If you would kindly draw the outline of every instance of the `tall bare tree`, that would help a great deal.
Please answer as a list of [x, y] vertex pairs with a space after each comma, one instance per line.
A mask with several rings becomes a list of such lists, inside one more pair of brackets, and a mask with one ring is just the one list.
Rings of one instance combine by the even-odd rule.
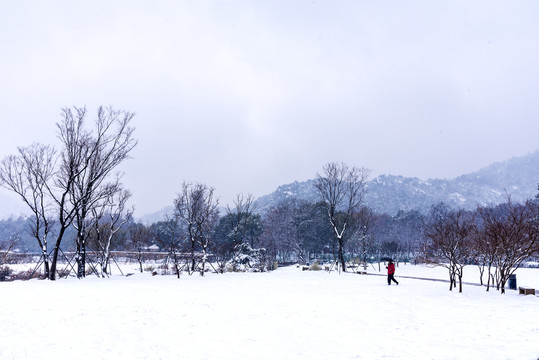
[[137, 142], [133, 136], [134, 128], [129, 126], [135, 114], [129, 112], [115, 110], [110, 107], [98, 107], [94, 127], [91, 132], [84, 128], [87, 121], [87, 113], [85, 108], [63, 109], [63, 122], [58, 126], [62, 135], [67, 129], [74, 128], [79, 133], [77, 137], [78, 141], [72, 141], [66, 137], [67, 141], [63, 141], [69, 152], [81, 151], [82, 156], [74, 182], [71, 195], [73, 202], [78, 205], [75, 208], [75, 220], [74, 224], [77, 230], [77, 260], [79, 277], [85, 276], [86, 245], [85, 231], [88, 224], [87, 217], [92, 210], [99, 202], [111, 197], [115, 190], [114, 186], [108, 186], [105, 182], [120, 163], [127, 159], [131, 150], [136, 146]]
[[346, 272], [346, 267], [344, 255], [344, 250], [346, 230], [350, 223], [355, 212], [357, 212], [363, 203], [366, 190], [366, 182], [370, 173], [370, 170], [363, 168], [350, 167], [344, 163], [331, 162], [325, 165], [322, 174], [317, 174], [315, 185], [318, 191], [321, 200], [326, 204], [329, 222], [334, 233], [338, 248], [337, 261], [340, 265], [341, 270]]

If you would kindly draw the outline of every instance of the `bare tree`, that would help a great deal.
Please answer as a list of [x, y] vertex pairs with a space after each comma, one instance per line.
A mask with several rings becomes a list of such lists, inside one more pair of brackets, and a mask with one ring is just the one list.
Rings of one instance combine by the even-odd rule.
[[49, 201], [46, 184], [50, 181], [54, 174], [56, 155], [55, 150], [51, 147], [37, 143], [27, 147], [22, 147], [18, 148], [18, 154], [9, 156], [4, 159], [0, 165], [0, 184], [6, 188], [14, 192], [20, 196], [26, 205], [30, 208], [32, 215], [31, 233], [38, 243], [42, 253], [42, 260], [44, 268], [44, 276], [49, 279], [50, 269], [48, 251], [48, 240], [54, 221], [51, 215], [51, 205]]
[[313, 249], [323, 242], [318, 232], [317, 223], [318, 219], [316, 215], [317, 204], [297, 199], [289, 199], [280, 203], [269, 211], [266, 217], [265, 239], [273, 238], [278, 246], [282, 259], [293, 260], [301, 264], [305, 264], [309, 262]]
[[369, 208], [363, 206], [355, 215], [355, 220], [357, 223], [356, 230], [353, 236], [353, 242], [355, 246], [352, 247], [359, 256], [363, 266], [364, 270], [366, 270], [368, 265], [367, 265], [369, 254], [374, 253], [375, 245], [375, 239], [372, 233], [372, 229], [374, 225], [375, 219], [373, 211]]
[[20, 240], [18, 236], [19, 235], [11, 235], [8, 240], [0, 239], [0, 266], [10, 262], [12, 260], [10, 255], [12, 250], [17, 244]]
[[12, 235], [8, 240], [0, 239], [0, 282], [8, 280], [13, 271], [7, 264], [12, 261], [11, 254], [12, 256], [12, 250], [16, 245], [18, 243], [19, 239], [17, 235]]
[[303, 249], [303, 240], [300, 235], [296, 226], [297, 223], [294, 218], [294, 214], [297, 209], [292, 201], [283, 201], [271, 209], [267, 215], [266, 222], [266, 236], [273, 238], [280, 253], [280, 258], [286, 261], [294, 260], [302, 264], [307, 262]]
[[219, 218], [218, 201], [214, 197], [214, 188], [208, 186], [203, 184], [191, 184], [184, 181], [181, 191], [174, 201], [175, 211], [175, 215], [179, 217], [184, 222], [188, 237], [191, 244], [191, 260], [190, 273], [194, 272], [196, 267], [195, 250], [198, 244], [202, 252], [202, 256], [201, 275], [203, 276], [207, 259], [207, 252], [214, 230]]
[[[185, 238], [185, 230], [182, 226], [180, 217], [176, 214], [171, 215], [166, 215], [165, 220], [152, 224], [151, 228], [151, 232], [155, 241], [159, 243], [162, 248], [166, 249], [168, 253], [167, 258], [167, 262], [172, 261], [176, 276], [179, 280], [183, 266], [182, 262], [185, 260], [184, 253], [186, 249], [184, 240]], [[190, 270], [188, 263], [186, 266], [188, 271]]]
[[143, 271], [143, 264], [145, 260], [145, 253], [147, 252], [151, 242], [151, 234], [148, 228], [142, 224], [137, 223], [130, 226], [128, 230], [129, 238], [129, 243], [132, 248], [136, 254], [137, 261], [139, 264], [139, 269], [142, 274]]
[[133, 136], [134, 128], [129, 126], [134, 114], [128, 112], [115, 110], [110, 107], [106, 108], [98, 107], [94, 131], [86, 130], [87, 113], [85, 108], [64, 109], [63, 113], [64, 117], [63, 122], [58, 125], [61, 134], [66, 134], [71, 128], [76, 132], [74, 141], [68, 136], [62, 136], [64, 143], [68, 152], [81, 152], [80, 161], [71, 191], [71, 198], [75, 206], [75, 220], [74, 225], [77, 230], [77, 251], [78, 277], [85, 277], [86, 247], [86, 241], [85, 236], [88, 223], [88, 216], [99, 202], [111, 197], [115, 190], [115, 186], [108, 186], [105, 182], [114, 169], [128, 157], [131, 150], [135, 147], [137, 142]]
[[112, 242], [118, 232], [132, 217], [134, 209], [127, 206], [127, 202], [131, 196], [130, 191], [119, 188], [99, 206], [93, 208], [92, 211], [94, 225], [92, 226], [95, 243], [99, 257], [101, 276], [110, 275], [110, 268], [109, 264], [111, 255], [111, 248]]
[[326, 204], [329, 221], [332, 229], [334, 233], [338, 248], [337, 261], [344, 272], [346, 268], [344, 254], [345, 236], [347, 228], [351, 221], [354, 213], [358, 211], [363, 202], [366, 191], [366, 182], [371, 170], [364, 168], [349, 167], [343, 163], [332, 162], [324, 166], [322, 175], [318, 173], [315, 185], [322, 201]]
[[477, 213], [480, 220], [475, 228], [473, 236], [474, 258], [479, 270], [480, 285], [484, 286], [484, 276], [486, 271], [487, 278], [486, 291], [490, 291], [490, 286], [495, 284], [495, 280], [492, 271], [499, 249], [489, 236], [486, 236], [484, 224], [482, 220], [483, 216], [487, 216], [485, 212], [489, 211], [486, 208], [478, 207]]
[[288, 235], [288, 228], [281, 225], [286, 222], [287, 215], [281, 207], [273, 207], [266, 215], [263, 222], [263, 231], [261, 235], [261, 242], [263, 247], [267, 249], [268, 256], [271, 261], [289, 261], [287, 251], [283, 245], [282, 239], [286, 238]]
[[456, 284], [457, 278], [459, 282], [459, 292], [462, 292], [462, 284], [463, 270], [466, 264], [473, 258], [474, 250], [473, 244], [475, 221], [473, 214], [462, 209], [456, 210], [449, 210], [446, 206], [440, 205], [433, 207], [429, 220], [426, 225], [425, 235], [429, 239], [425, 260], [448, 269], [450, 282], [450, 291]]

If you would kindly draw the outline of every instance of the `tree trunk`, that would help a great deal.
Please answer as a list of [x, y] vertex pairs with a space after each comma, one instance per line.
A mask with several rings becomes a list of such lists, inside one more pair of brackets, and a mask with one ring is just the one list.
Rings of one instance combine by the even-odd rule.
[[491, 270], [491, 263], [489, 263], [488, 266], [488, 274], [487, 287], [486, 291], [488, 292], [490, 290], [491, 278], [492, 277]]
[[109, 238], [106, 243], [105, 248], [104, 246], [102, 265], [101, 264], [102, 275], [104, 278], [103, 274], [110, 275], [109, 271], [108, 270], [110, 258], [110, 248], [111, 238]]
[[49, 276], [49, 280], [53, 281], [56, 280], [56, 273], [58, 254], [59, 250], [59, 246], [58, 245], [54, 248], [53, 252], [53, 256], [52, 260], [51, 265]]
[[202, 268], [200, 274], [202, 276], [204, 276], [205, 271], [206, 259], [206, 246], [205, 246], [202, 247], [203, 256], [202, 259]]
[[483, 286], [484, 284], [483, 279], [485, 267], [485, 265], [483, 264], [479, 266], [480, 276], [480, 285]]
[[499, 286], [501, 293], [501, 294], [505, 294], [505, 284], [508, 279], [508, 276], [504, 270], [502, 270], [500, 271], [499, 280]]
[[46, 245], [44, 245], [42, 250], [42, 254], [44, 263], [44, 277], [47, 279], [49, 279], [50, 269], [48, 256], [47, 249]]
[[178, 265], [178, 260], [176, 252], [174, 252], [174, 264], [176, 272], [177, 278], [180, 279], [180, 269]]
[[338, 240], [338, 244], [339, 246], [338, 251], [338, 255], [339, 259], [338, 260], [340, 263], [344, 272], [346, 272], [346, 266], [344, 256], [344, 242], [342, 237], [341, 236]]
[[191, 261], [190, 274], [194, 273], [196, 264], [195, 259], [195, 241], [193, 240], [191, 240]]
[[86, 253], [85, 240], [84, 235], [80, 234], [77, 240], [77, 253], [76, 257], [77, 265], [77, 276], [80, 280], [80, 278], [84, 278], [86, 274], [85, 270], [86, 258]]
[[58, 256], [60, 249], [60, 244], [66, 229], [65, 225], [64, 227], [63, 225], [60, 229], [53, 252], [53, 257], [51, 263], [50, 273], [49, 276], [49, 280], [53, 281], [56, 280], [56, 276], [57, 266]]
[[143, 272], [143, 266], [142, 257], [142, 253], [139, 251], [137, 259], [139, 263], [140, 271], [142, 274]]

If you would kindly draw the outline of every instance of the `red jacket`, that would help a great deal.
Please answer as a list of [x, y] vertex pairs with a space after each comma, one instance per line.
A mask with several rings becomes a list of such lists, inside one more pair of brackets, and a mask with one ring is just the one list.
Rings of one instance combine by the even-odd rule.
[[392, 263], [390, 263], [387, 268], [388, 270], [388, 274], [394, 274], [395, 272], [395, 265]]

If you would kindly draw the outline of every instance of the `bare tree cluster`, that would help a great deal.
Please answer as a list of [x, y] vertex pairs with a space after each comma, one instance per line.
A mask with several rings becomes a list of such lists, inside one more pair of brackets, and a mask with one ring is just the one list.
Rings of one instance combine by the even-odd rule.
[[184, 182], [181, 190], [174, 202], [174, 214], [184, 228], [190, 245], [191, 263], [188, 269], [190, 273], [194, 272], [197, 266], [195, 255], [196, 248], [198, 248], [202, 251], [200, 271], [202, 276], [205, 272], [209, 246], [213, 237], [213, 233], [219, 219], [218, 201], [214, 196], [214, 188], [208, 186], [203, 184], [192, 184]]
[[111, 254], [111, 248], [113, 241], [118, 238], [119, 232], [126, 223], [131, 220], [134, 208], [128, 208], [128, 201], [131, 196], [131, 192], [121, 188], [116, 191], [111, 192], [109, 196], [91, 210], [91, 226], [86, 228], [87, 233], [86, 237], [97, 256], [100, 274], [103, 277], [111, 274], [110, 266]]
[[478, 207], [476, 211], [468, 212], [461, 210], [451, 210], [442, 204], [433, 207], [429, 218], [425, 225], [427, 241], [423, 248], [423, 261], [439, 264], [448, 268], [450, 281], [450, 291], [456, 283], [455, 278], [459, 279], [459, 291], [462, 292], [462, 275], [465, 264], [477, 264], [480, 269], [480, 276], [481, 285], [486, 271], [488, 292], [491, 285], [495, 283], [498, 290], [505, 294], [505, 284], [509, 278], [522, 264], [525, 260], [539, 253], [539, 204], [535, 201], [529, 200], [521, 204], [513, 204], [509, 198], [507, 203], [492, 207]]
[[509, 278], [521, 265], [526, 259], [539, 254], [539, 204], [535, 201], [529, 200], [521, 204], [514, 204], [509, 198], [507, 203], [491, 208], [482, 207], [477, 210], [480, 220], [477, 232], [475, 245], [477, 254], [476, 259], [479, 266], [488, 271], [487, 291], [489, 288], [491, 279], [495, 280], [497, 289], [505, 294], [505, 284]]
[[332, 245], [333, 233], [328, 225], [325, 205], [321, 202], [313, 203], [297, 200], [289, 200], [281, 203], [268, 211], [263, 220], [264, 227], [260, 239], [260, 246], [268, 250], [268, 254], [272, 261], [287, 262], [297, 262], [305, 265], [315, 258], [333, 257]]
[[[0, 184], [19, 195], [31, 210], [33, 223], [32, 233], [41, 248], [44, 267], [44, 276], [52, 281], [56, 279], [58, 259], [61, 252], [61, 245], [68, 228], [72, 226], [77, 230], [76, 243], [77, 254], [76, 259], [78, 277], [85, 276], [86, 252], [88, 229], [95, 220], [92, 216], [94, 209], [102, 207], [121, 190], [120, 175], [113, 172], [128, 156], [137, 143], [133, 136], [134, 128], [130, 126], [134, 114], [109, 108], [99, 107], [94, 123], [90, 127], [86, 108], [63, 108], [61, 121], [57, 123], [58, 135], [61, 145], [59, 151], [48, 145], [37, 144], [18, 148], [18, 153], [4, 158], [0, 166]], [[49, 245], [50, 239], [54, 234], [52, 251]]]
[[450, 290], [456, 287], [457, 278], [459, 282], [459, 292], [462, 292], [462, 285], [463, 269], [471, 260], [474, 256], [473, 250], [474, 250], [473, 242], [474, 238], [475, 222], [474, 214], [461, 210], [451, 210], [443, 204], [439, 204], [432, 209], [428, 222], [426, 223], [425, 230], [426, 237], [430, 240], [426, 245], [425, 250], [426, 255], [424, 259], [427, 263], [432, 263], [439, 264], [447, 268], [449, 272]]

